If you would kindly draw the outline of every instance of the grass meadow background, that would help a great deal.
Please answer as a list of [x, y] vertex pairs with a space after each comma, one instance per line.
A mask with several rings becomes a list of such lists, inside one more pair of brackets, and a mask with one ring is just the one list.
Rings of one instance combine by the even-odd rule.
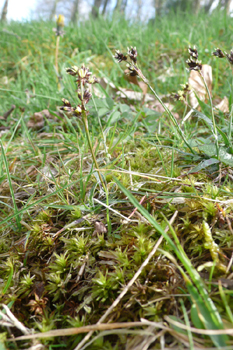
[[[230, 54], [233, 38], [233, 19], [217, 11], [208, 16], [176, 13], [145, 23], [136, 22], [118, 17], [85, 21], [76, 26], [68, 25], [64, 28], [65, 34], [60, 39], [58, 62], [59, 77], [55, 69], [56, 36], [51, 22], [13, 22], [0, 28], [0, 116], [0, 223], [0, 251], [1, 349], [153, 349], [233, 349], [232, 282], [233, 219], [232, 150], [232, 69], [225, 58], [219, 59], [211, 54], [218, 47]], [[138, 64], [150, 84], [163, 101], [175, 105], [172, 111], [190, 146], [189, 150], [167, 113], [155, 108], [156, 100], [148, 102], [120, 97], [109, 85], [93, 90], [93, 97], [88, 105], [89, 111], [88, 121], [92, 144], [106, 188], [102, 188], [92, 160], [83, 124], [79, 118], [57, 113], [64, 97], [76, 105], [78, 101], [74, 79], [66, 73], [66, 67], [86, 65], [99, 78], [106, 79], [117, 87], [141, 92], [140, 88], [129, 83], [124, 75], [125, 66], [116, 62], [113, 57], [117, 49], [124, 52], [131, 46], [137, 46]], [[180, 101], [171, 103], [170, 95], [187, 82], [189, 75], [186, 66], [189, 45], [196, 45], [201, 62], [210, 65], [213, 71], [212, 97], [214, 105], [226, 96], [229, 102], [229, 112], [214, 111], [218, 136], [214, 134], [212, 109], [208, 100], [200, 102], [200, 106], [185, 123], [181, 122], [191, 108]], [[15, 108], [9, 116], [4, 115], [13, 104]], [[216, 146], [220, 153], [216, 157]], [[27, 338], [16, 340], [23, 335]]]

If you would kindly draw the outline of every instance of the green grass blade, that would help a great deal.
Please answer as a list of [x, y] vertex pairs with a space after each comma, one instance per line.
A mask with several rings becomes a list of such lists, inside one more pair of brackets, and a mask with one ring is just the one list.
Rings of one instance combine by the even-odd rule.
[[18, 210], [18, 209], [15, 198], [14, 191], [12, 184], [11, 177], [9, 170], [8, 164], [4, 148], [2, 143], [0, 139], [0, 142], [2, 151], [2, 155], [6, 171], [8, 181], [11, 195], [14, 209], [16, 220], [17, 225], [20, 230], [21, 226], [20, 221], [20, 216]]

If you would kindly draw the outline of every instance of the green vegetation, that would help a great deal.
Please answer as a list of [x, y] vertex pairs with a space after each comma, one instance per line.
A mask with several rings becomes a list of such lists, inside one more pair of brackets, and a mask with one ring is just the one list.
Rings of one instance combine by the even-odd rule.
[[[223, 13], [214, 13], [210, 16], [195, 16], [176, 13], [147, 24], [126, 21], [121, 19], [87, 21], [76, 27], [66, 26], [64, 37], [59, 37], [59, 52], [55, 59], [57, 40], [52, 28], [55, 24], [45, 22], [13, 23], [1, 28], [0, 109], [0, 249], [1, 264], [0, 275], [0, 324], [1, 330], [0, 345], [1, 349], [80, 349], [159, 349], [166, 348], [175, 349], [232, 348], [233, 301], [232, 296], [233, 203], [232, 89], [232, 67], [229, 62], [232, 56], [219, 58], [211, 54], [218, 47], [224, 52], [230, 53], [232, 40], [232, 20]], [[201, 102], [189, 118], [185, 118], [190, 108], [184, 101], [171, 102], [171, 95], [180, 90], [178, 97], [182, 94], [180, 86], [188, 81], [189, 73], [186, 69], [189, 45], [198, 47], [198, 58], [213, 68], [212, 98]], [[119, 87], [141, 92], [140, 87], [129, 83], [124, 74], [125, 64], [114, 59], [115, 50], [125, 53], [130, 46], [138, 48], [137, 63], [131, 61], [131, 73], [136, 71], [149, 86], [150, 99], [130, 99], [116, 93]], [[82, 89], [66, 71], [67, 67], [80, 67], [84, 64], [103, 83], [104, 78], [116, 87], [92, 85], [92, 98], [86, 103]], [[222, 111], [213, 107], [225, 97], [229, 100], [229, 111]], [[167, 112], [158, 107], [153, 91], [161, 98]], [[170, 111], [170, 103], [175, 107]], [[4, 115], [13, 106], [12, 111]]]

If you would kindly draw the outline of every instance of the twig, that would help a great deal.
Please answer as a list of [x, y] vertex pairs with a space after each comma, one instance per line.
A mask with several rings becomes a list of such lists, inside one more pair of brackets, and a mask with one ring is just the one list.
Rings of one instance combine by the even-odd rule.
[[[99, 323], [92, 325], [80, 327], [76, 327], [63, 329], [50, 330], [50, 331], [32, 334], [30, 335], [20, 336], [14, 339], [15, 340], [23, 340], [32, 339], [43, 338], [59, 336], [64, 336], [80, 334], [85, 333], [90, 331], [94, 332], [95, 331], [100, 331], [117, 329], [124, 328], [138, 327], [145, 326], [143, 325], [148, 326], [148, 321], [144, 320], [136, 322], [109, 323], [107, 324], [99, 324]], [[153, 326], [161, 329], [170, 330], [169, 328], [165, 326], [162, 322], [153, 322]]]

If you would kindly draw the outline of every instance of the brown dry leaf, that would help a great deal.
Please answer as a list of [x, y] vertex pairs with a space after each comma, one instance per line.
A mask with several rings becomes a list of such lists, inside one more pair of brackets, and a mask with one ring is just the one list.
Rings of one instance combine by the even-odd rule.
[[[159, 101], [153, 101], [153, 103], [149, 103], [145, 105], [145, 107], [155, 110], [156, 112], [163, 113], [165, 112], [165, 110], [162, 105], [161, 105]], [[169, 103], [164, 103], [164, 104], [171, 112], [174, 107], [175, 106]], [[173, 116], [177, 119], [179, 119], [179, 114], [177, 113], [173, 113]]]
[[111, 81], [104, 77], [103, 76], [100, 80], [99, 78], [99, 84], [94, 84], [92, 87], [94, 93], [97, 97], [102, 98], [106, 98], [106, 96], [103, 92], [103, 91], [99, 89], [99, 85], [105, 90], [107, 90], [109, 95], [111, 96], [115, 96], [117, 91], [119, 91], [119, 90]]
[[[93, 86], [93, 90], [96, 96], [101, 98], [105, 98], [106, 96], [99, 90], [98, 85], [100, 85], [105, 89], [109, 88], [108, 89], [108, 91], [109, 95], [114, 96], [118, 96], [123, 99], [127, 99], [141, 101], [143, 100], [145, 102], [154, 101], [154, 96], [146, 93], [147, 89], [147, 85], [144, 82], [140, 81], [136, 83], [142, 90], [142, 94], [141, 92], [137, 92], [123, 88], [117, 88], [112, 82], [105, 78], [101, 78], [99, 82], [100, 84], [95, 85]], [[135, 77], [131, 77], [129, 78], [133, 78]]]
[[35, 130], [39, 130], [43, 128], [44, 126], [44, 116], [43, 112], [37, 112], [32, 115], [34, 116], [31, 116], [27, 124], [27, 127], [30, 129]]
[[142, 81], [138, 81], [137, 76], [131, 76], [129, 73], [131, 72], [128, 70], [126, 70], [124, 71], [125, 75], [125, 79], [129, 81], [131, 83], [140, 87], [142, 91], [144, 97], [146, 95], [148, 87], [147, 84], [146, 84]]
[[34, 195], [36, 191], [35, 188], [31, 187], [30, 187], [23, 188], [23, 191], [16, 192], [15, 195], [15, 199], [20, 200], [24, 200], [29, 198], [33, 195]]
[[107, 230], [105, 226], [100, 220], [96, 220], [94, 223], [94, 226], [95, 230], [93, 234], [96, 233], [101, 233], [99, 234], [103, 233], [107, 233]]
[[[34, 113], [33, 116], [31, 116], [27, 124], [28, 128], [32, 129], [33, 130], [39, 130], [43, 128], [44, 126], [44, 118], [51, 119], [57, 120], [56, 119], [56, 117], [49, 112], [50, 111], [46, 109], [39, 112]], [[54, 113], [58, 115], [56, 116], [60, 116], [62, 115], [58, 113]]]
[[[99, 81], [99, 83], [103, 88], [104, 89], [106, 90], [108, 86], [109, 91], [110, 89], [109, 93], [111, 94], [115, 94], [118, 90], [114, 84], [106, 78], [104, 77], [102, 77]], [[97, 85], [98, 87], [98, 84]], [[95, 85], [94, 86], [95, 88]]]
[[37, 283], [36, 281], [33, 287], [33, 291], [35, 294], [36, 295], [40, 298], [42, 297], [45, 290], [44, 283], [42, 282], [37, 281]]
[[222, 101], [215, 106], [215, 108], [223, 112], [224, 113], [229, 113], [229, 102], [227, 97], [225, 96]]
[[[189, 94], [190, 99], [190, 103], [193, 108], [196, 108], [198, 104], [198, 101], [195, 95], [196, 94], [200, 100], [204, 101], [209, 98], [204, 84], [200, 75], [197, 71], [191, 71], [190, 74], [188, 82], [193, 91]], [[211, 95], [212, 89], [212, 67], [209, 65], [203, 65], [202, 68], [202, 73], [205, 80]]]
[[126, 99], [141, 101], [143, 100], [145, 102], [154, 101], [154, 96], [150, 94], [143, 95], [143, 93], [134, 91], [121, 88], [120, 91], [118, 91], [116, 95], [117, 95], [121, 98], [124, 99], [128, 98]]

